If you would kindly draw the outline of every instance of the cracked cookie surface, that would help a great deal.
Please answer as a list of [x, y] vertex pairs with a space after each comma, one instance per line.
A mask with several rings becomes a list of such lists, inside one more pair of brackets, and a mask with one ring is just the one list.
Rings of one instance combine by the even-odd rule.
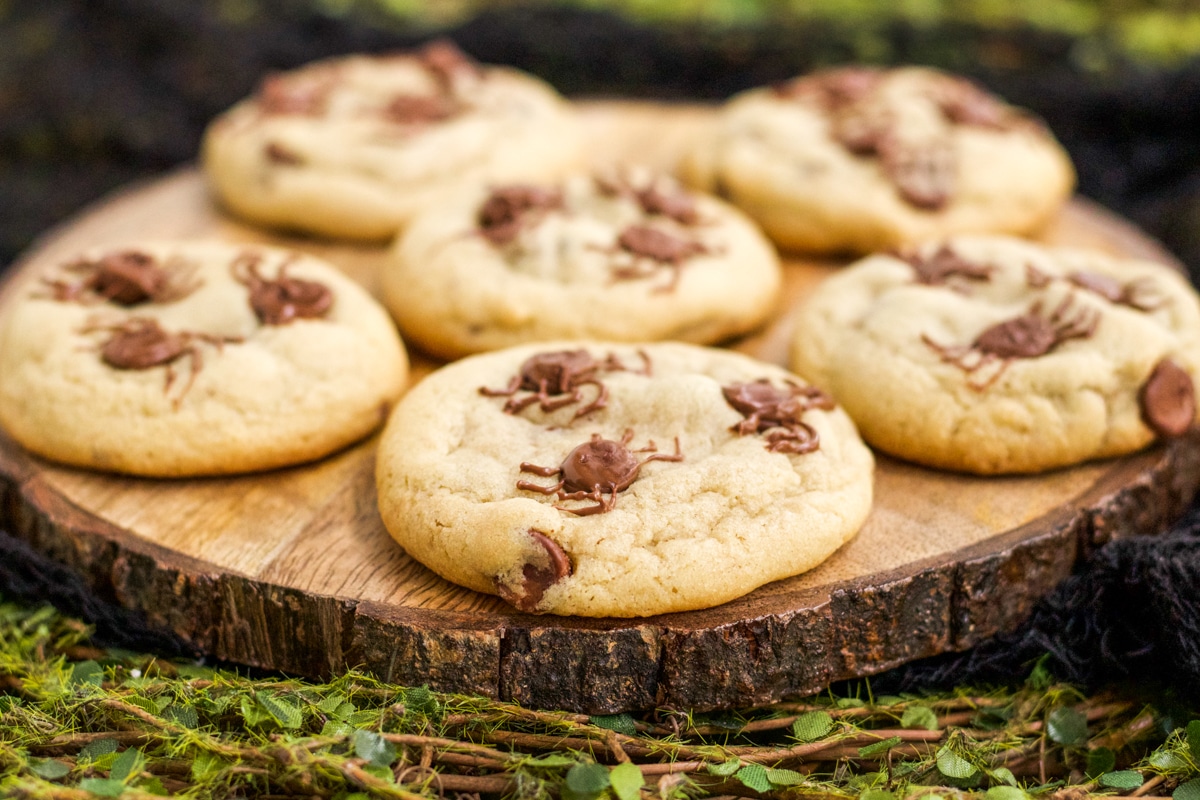
[[564, 339], [634, 341], [672, 339], [708, 345], [760, 326], [773, 308], [782, 278], [778, 259], [771, 245], [741, 213], [713, 198], [686, 191], [670, 178], [635, 169], [593, 176], [580, 174], [554, 185], [481, 185], [420, 214], [395, 244], [392, 262], [383, 274], [384, 298], [406, 337], [431, 353], [448, 358], [541, 340]]
[[1068, 197], [1074, 184], [1074, 171], [1065, 153], [1044, 128], [1028, 116], [960, 78], [925, 68], [876, 69], [852, 66], [803, 76], [775, 87], [750, 90], [729, 101], [710, 130], [695, 142], [680, 170], [690, 184], [727, 198], [759, 223], [773, 240], [785, 248], [806, 252], [868, 252], [956, 232], [1028, 234], [1046, 222]]
[[147, 242], [129, 246], [100, 248], [49, 269], [15, 293], [6, 306], [0, 336], [0, 421], [17, 442], [47, 458], [94, 469], [163, 477], [227, 474], [265, 469], [317, 459], [375, 430], [405, 384], [408, 360], [388, 314], [363, 289], [322, 260], [276, 249], [203, 242]]
[[583, 135], [567, 103], [542, 81], [513, 69], [479, 65], [446, 45], [435, 44], [416, 51], [385, 56], [351, 56], [314, 63], [291, 72], [268, 77], [256, 94], [215, 119], [205, 134], [202, 163], [216, 193], [227, 208], [255, 224], [352, 239], [382, 240], [393, 236], [412, 215], [443, 191], [467, 181], [552, 178], [580, 164]]
[[961, 236], [859, 261], [820, 285], [796, 316], [791, 365], [798, 373], [826, 388], [856, 421], [865, 439], [873, 446], [904, 459], [936, 467], [985, 474], [1034, 472], [1132, 452], [1159, 438], [1182, 435], [1196, 418], [1195, 382], [1200, 370], [1200, 309], [1195, 292], [1182, 276], [1162, 264], [1112, 257], [1088, 251], [1046, 248], [1011, 237]]
[[[560, 342], [525, 346], [463, 359], [427, 377], [398, 404], [381, 439], [377, 468], [380, 513], [393, 537], [414, 557], [447, 579], [481, 592], [498, 594], [525, 611], [593, 616], [642, 616], [712, 606], [736, 598], [765, 583], [801, 573], [819, 564], [859, 530], [871, 506], [873, 459], [846, 415], [784, 370], [732, 352], [673, 343], [638, 345]], [[569, 368], [546, 372], [546, 361]], [[802, 436], [805, 447], [790, 446]]]

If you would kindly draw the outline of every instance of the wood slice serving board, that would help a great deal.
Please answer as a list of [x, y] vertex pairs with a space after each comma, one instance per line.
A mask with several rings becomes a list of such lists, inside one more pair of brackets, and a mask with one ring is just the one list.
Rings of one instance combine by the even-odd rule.
[[[1200, 449], [1194, 436], [1129, 457], [1028, 477], [983, 479], [934, 471], [879, 457], [875, 507], [861, 534], [818, 568], [714, 609], [642, 619], [561, 618], [521, 614], [497, 599], [450, 585], [412, 560], [387, 535], [377, 514], [373, 485], [374, 439], [315, 464], [245, 477], [195, 480], [143, 480], [66, 468], [39, 460], [0, 436], [0, 472], [4, 487], [1, 526], [78, 575], [96, 592], [221, 659], [315, 676], [360, 666], [388, 680], [508, 699], [535, 706], [608, 713], [657, 705], [704, 708], [754, 704], [819, 690], [833, 680], [871, 674], [913, 659], [967, 647], [1020, 621], [1088, 549], [1115, 536], [1157, 532], [1179, 516], [1200, 485]], [[23, 259], [6, 284], [6, 295], [83, 247], [155, 237], [205, 237], [294, 247], [325, 257], [375, 292], [386, 249], [291, 238], [252, 229], [221, 214], [196, 171], [188, 170], [118, 193], [52, 234]], [[584, 107], [597, 164], [630, 159], [669, 168], [682, 143], [712, 116], [710, 109], [595, 102]], [[1170, 261], [1170, 257], [1126, 223], [1083, 201], [1072, 202], [1044, 235], [1045, 240]], [[775, 363], [785, 364], [790, 312], [813, 285], [840, 264], [790, 259], [777, 318], [764, 332], [732, 346]], [[438, 364], [414, 353], [416, 380]]]

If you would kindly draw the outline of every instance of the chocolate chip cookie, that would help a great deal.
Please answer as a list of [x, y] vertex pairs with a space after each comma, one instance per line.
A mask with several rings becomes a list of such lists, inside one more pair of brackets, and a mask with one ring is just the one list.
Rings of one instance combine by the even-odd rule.
[[5, 307], [0, 332], [0, 422], [14, 439], [34, 453], [68, 464], [139, 475], [167, 477], [224, 474], [266, 469], [316, 459], [371, 433], [404, 386], [408, 361], [387, 313], [357, 285], [318, 259], [275, 249], [194, 242], [151, 242], [95, 250], [50, 268], [16, 292]]
[[703, 344], [716, 342], [756, 328], [772, 310], [782, 277], [778, 259], [769, 243], [743, 215], [716, 199], [684, 190], [672, 178], [631, 167], [593, 175], [577, 175], [558, 184], [481, 184], [418, 215], [395, 246], [393, 262], [383, 275], [384, 298], [406, 338], [433, 354], [448, 358], [535, 341], [565, 338], [634, 341], [674, 339]]
[[940, 468], [986, 474], [1035, 472], [1135, 451], [1157, 439], [1184, 435], [1196, 418], [1195, 383], [1200, 370], [1200, 302], [1186, 279], [1166, 266], [1079, 250], [1049, 249], [1008, 237], [957, 237], [868, 258], [822, 283], [797, 315], [791, 364], [798, 373], [827, 388], [855, 420], [869, 444], [902, 458]]
[[773, 87], [751, 90], [731, 99], [713, 128], [696, 142], [682, 164], [682, 175], [695, 187], [721, 195], [750, 214], [780, 246], [804, 252], [867, 252], [959, 232], [1025, 234], [1036, 230], [1055, 214], [1072, 190], [1075, 176], [1067, 155], [1038, 121], [960, 78], [925, 68], [880, 69], [849, 67], [810, 74]]
[[503, 598], [522, 611], [593, 616], [642, 616], [711, 606], [736, 598], [763, 584], [811, 569], [856, 534], [871, 506], [873, 459], [849, 420], [826, 393], [783, 370], [732, 352], [673, 343], [638, 345], [562, 343], [529, 345], [467, 358], [429, 375], [399, 403], [382, 435], [376, 472], [381, 516], [393, 537], [409, 554], [449, 580]]
[[216, 119], [205, 135], [202, 163], [216, 193], [225, 208], [256, 224], [351, 239], [380, 240], [390, 238], [416, 212], [440, 192], [468, 180], [549, 179], [578, 164], [582, 133], [566, 103], [547, 84], [516, 70], [477, 64], [447, 42], [436, 42], [416, 51], [385, 56], [351, 56], [318, 62], [292, 72], [267, 77], [256, 94]]

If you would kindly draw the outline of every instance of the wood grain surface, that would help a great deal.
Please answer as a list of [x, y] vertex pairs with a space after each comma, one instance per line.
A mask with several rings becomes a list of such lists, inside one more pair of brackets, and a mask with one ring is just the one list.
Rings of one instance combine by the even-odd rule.
[[[1018, 623], [1074, 566], [1083, 553], [1113, 537], [1157, 532], [1180, 515], [1200, 486], [1200, 443], [1195, 435], [1136, 455], [1031, 477], [981, 478], [939, 472], [879, 457], [875, 506], [861, 534], [819, 567], [714, 609], [633, 620], [540, 617], [519, 613], [496, 598], [450, 585], [412, 560], [388, 538], [377, 515], [373, 484], [374, 439], [314, 464], [250, 476], [199, 480], [146, 480], [90, 472], [46, 463], [0, 436], [1, 525], [81, 576], [94, 591], [220, 658], [317, 677], [360, 666], [391, 680], [515, 700], [529, 705], [605, 713], [657, 705], [706, 708], [756, 704], [819, 690], [833, 680], [871, 674], [920, 657], [964, 648]], [[221, 214], [196, 171], [187, 169], [114, 195], [50, 234], [27, 254], [5, 283], [4, 296], [83, 247], [152, 238], [205, 237], [289, 246], [325, 257], [374, 292], [387, 256], [384, 247], [330, 243], [255, 230]], [[584, 106], [597, 164], [634, 160], [669, 169], [686, 140], [712, 116], [710, 109], [598, 101]], [[1131, 226], [1092, 204], [1076, 199], [1044, 233], [1042, 239], [1171, 262], [1170, 256]], [[769, 328], [730, 346], [784, 365], [792, 308], [839, 262], [789, 259], [779, 310]], [[414, 381], [438, 365], [414, 352]]]

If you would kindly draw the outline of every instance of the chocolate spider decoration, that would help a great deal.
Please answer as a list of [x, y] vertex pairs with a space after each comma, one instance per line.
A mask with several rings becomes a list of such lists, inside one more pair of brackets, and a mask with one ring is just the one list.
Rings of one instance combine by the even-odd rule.
[[[959, 278], [969, 281], [989, 282], [995, 269], [993, 266], [973, 262], [959, 255], [948, 244], [943, 244], [931, 254], [925, 255], [915, 249], [898, 251], [895, 255], [913, 268], [916, 283], [931, 286], [947, 285], [952, 278]], [[954, 286], [957, 290], [962, 291], [964, 287]]]
[[986, 390], [1002, 376], [1012, 361], [1018, 359], [1032, 359], [1048, 354], [1063, 342], [1077, 338], [1088, 338], [1093, 335], [1100, 320], [1100, 312], [1092, 308], [1081, 308], [1072, 313], [1075, 294], [1068, 294], [1048, 316], [1044, 314], [1041, 300], [1036, 301], [1026, 313], [988, 327], [968, 346], [948, 346], [938, 344], [923, 333], [922, 340], [946, 362], [951, 363], [970, 375], [995, 362], [1001, 363], [999, 369], [983, 383], [967, 382], [970, 387], [978, 391]]
[[775, 87], [776, 95], [784, 98], [808, 100], [824, 110], [833, 111], [859, 101], [874, 91], [884, 76], [880, 70], [868, 67], [846, 67], [822, 71], [786, 82]]
[[199, 344], [207, 343], [220, 349], [224, 344], [240, 342], [241, 338], [220, 336], [191, 332], [167, 332], [156, 319], [148, 317], [131, 317], [119, 323], [111, 324], [93, 323], [83, 329], [83, 333], [105, 331], [111, 334], [99, 347], [101, 360], [113, 368], [121, 370], [145, 370], [160, 366], [167, 368], [163, 394], [168, 394], [176, 379], [174, 363], [185, 356], [190, 358], [189, 378], [182, 391], [172, 402], [176, 408], [194, 383], [196, 376], [203, 368], [203, 360]]
[[163, 264], [150, 254], [135, 250], [112, 251], [95, 259], [81, 258], [64, 266], [63, 270], [83, 275], [80, 280], [72, 282], [64, 280], [43, 278], [43, 283], [49, 287], [53, 299], [63, 302], [83, 302], [106, 301], [127, 307], [148, 303], [167, 303], [181, 299], [197, 289], [201, 283], [194, 279], [194, 267]]
[[493, 244], [499, 246], [504, 245], [516, 239], [522, 229], [536, 225], [548, 212], [563, 209], [563, 198], [561, 190], [530, 185], [510, 185], [493, 188], [476, 215], [480, 233]]
[[[608, 388], [598, 379], [598, 372], [629, 371], [611, 352], [603, 361], [597, 361], [584, 349], [571, 351], [559, 351], [535, 354], [523, 362], [518, 373], [503, 390], [480, 387], [479, 393], [488, 397], [509, 397], [502, 410], [506, 413], [515, 415], [536, 402], [543, 412], [551, 412], [583, 400], [582, 387], [589, 385], [597, 387], [597, 396], [576, 410], [572, 418], [573, 421], [605, 407], [608, 399]], [[641, 374], [650, 375], [650, 359], [644, 351], [638, 350], [644, 364]], [[517, 392], [530, 392], [523, 397], [517, 397]]]
[[636, 224], [628, 226], [619, 234], [614, 252], [626, 252], [634, 257], [634, 262], [626, 266], [614, 266], [612, 272], [613, 280], [631, 280], [653, 277], [663, 266], [671, 270], [671, 278], [667, 284], [656, 288], [654, 292], [671, 292], [677, 287], [685, 261], [695, 256], [710, 254], [715, 252], [701, 242], [685, 238], [653, 226]]
[[[643, 465], [652, 461], [682, 461], [678, 437], [675, 438], [675, 454], [658, 453], [652, 440], [645, 448], [631, 450], [627, 447], [633, 437], [633, 429], [626, 429], [620, 441], [607, 440], [595, 432], [589, 441], [575, 447], [558, 467], [545, 467], [526, 462], [521, 463], [519, 471], [545, 477], [560, 476], [557, 483], [549, 487], [522, 480], [517, 481], [517, 489], [537, 492], [545, 495], [556, 494], [559, 500], [593, 500], [595, 505], [572, 509], [556, 505], [556, 509], [580, 516], [606, 513], [615, 508], [617, 494], [630, 486], [637, 478]], [[653, 453], [641, 461], [637, 460], [637, 453]]]
[[540, 567], [533, 563], [527, 563], [523, 566], [520, 585], [515, 588], [496, 580], [497, 591], [501, 598], [519, 610], [529, 613], [535, 612], [547, 589], [573, 573], [573, 567], [569, 557], [559, 544], [541, 532], [531, 529], [527, 532], [533, 540], [545, 553], [546, 567]]
[[1114, 304], [1123, 305], [1144, 312], [1155, 310], [1165, 304], [1166, 300], [1162, 295], [1155, 291], [1155, 283], [1151, 278], [1144, 276], [1123, 284], [1117, 279], [1107, 275], [1084, 271], [1075, 271], [1066, 278], [1073, 284], [1099, 296]]
[[231, 271], [235, 279], [247, 286], [249, 290], [249, 303], [261, 323], [268, 325], [281, 325], [289, 323], [296, 319], [311, 319], [323, 317], [331, 308], [333, 301], [333, 292], [322, 283], [292, 277], [286, 274], [293, 261], [290, 259], [281, 264], [274, 279], [265, 278], [260, 271], [262, 257], [252, 253], [244, 253], [236, 258], [231, 266]]
[[811, 409], [830, 410], [835, 407], [832, 398], [817, 387], [801, 386], [790, 381], [782, 388], [774, 386], [769, 379], [763, 378], [753, 382], [731, 384], [721, 388], [727, 403], [746, 418], [729, 428], [740, 436], [765, 432], [766, 449], [771, 452], [802, 454], [819, 450], [820, 438], [816, 430], [802, 420], [803, 413]]
[[443, 121], [461, 113], [466, 107], [456, 94], [461, 84], [482, 78], [483, 73], [478, 64], [447, 39], [438, 39], [415, 51], [411, 55], [405, 54], [400, 58], [414, 58], [433, 80], [437, 90], [432, 94], [398, 94], [393, 96], [383, 110], [383, 116], [389, 121], [405, 125], [418, 125]]
[[677, 186], [667, 185], [664, 189], [664, 182], [657, 178], [648, 179], [642, 186], [638, 186], [628, 175], [618, 172], [610, 175], [596, 175], [593, 179], [598, 190], [605, 195], [615, 197], [625, 196], [637, 203], [645, 214], [664, 216], [686, 226], [696, 225], [701, 222], [693, 195]]

